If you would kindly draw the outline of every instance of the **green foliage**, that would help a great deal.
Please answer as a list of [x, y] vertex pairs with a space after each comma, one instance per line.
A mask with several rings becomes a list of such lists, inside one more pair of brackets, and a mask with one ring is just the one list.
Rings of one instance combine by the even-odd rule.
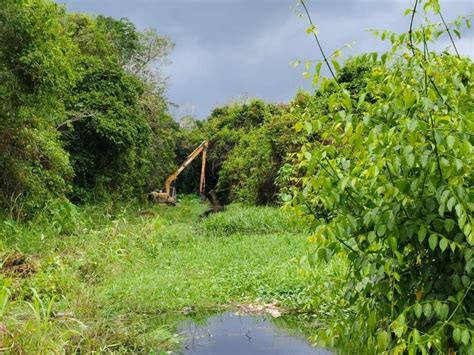
[[80, 189], [92, 190], [97, 189], [103, 189], [109, 192], [130, 193], [136, 188], [144, 186], [148, 172], [148, 147], [150, 139], [150, 128], [138, 102], [143, 91], [141, 84], [137, 79], [125, 73], [118, 64], [106, 59], [102, 60], [92, 57], [85, 57], [80, 61], [82, 78], [74, 90], [68, 102], [68, 109], [76, 115], [82, 114], [84, 119], [75, 121], [72, 127], [63, 134], [66, 146], [71, 155], [73, 166], [76, 174], [74, 182], [76, 193], [80, 195]]
[[[274, 203], [277, 198], [278, 187], [276, 183], [277, 175], [287, 153], [296, 147], [297, 136], [292, 129], [294, 122], [293, 116], [288, 114], [289, 108], [283, 105], [265, 104], [257, 99], [247, 103], [235, 104], [215, 109], [207, 121], [201, 122], [196, 122], [195, 127], [182, 133], [184, 138], [179, 151], [189, 153], [201, 140], [205, 139], [209, 140], [210, 144], [208, 155], [207, 184], [209, 188], [216, 190], [221, 202], [226, 203], [237, 201], [253, 204], [263, 204]], [[193, 172], [199, 168], [196, 166], [184, 174], [180, 188], [185, 190], [186, 186], [197, 186], [195, 179], [200, 175]], [[184, 153], [178, 152], [178, 157], [185, 157]]]
[[225, 213], [212, 214], [200, 223], [205, 232], [217, 236], [229, 236], [233, 234], [263, 234], [283, 232], [292, 233], [300, 233], [305, 230], [304, 225], [295, 219], [293, 215], [287, 212], [270, 207], [257, 207], [245, 206], [237, 204], [230, 205]]
[[[114, 49], [113, 52], [117, 54], [120, 61], [124, 66], [131, 61], [136, 56], [140, 49], [140, 35], [137, 30], [135, 25], [127, 19], [123, 18], [119, 20], [110, 17], [98, 16], [96, 19], [97, 26], [100, 30], [105, 38], [109, 40]], [[95, 37], [98, 34], [94, 34]]]
[[[426, 23], [410, 35], [382, 32], [381, 37], [390, 41], [393, 50], [380, 56], [374, 53], [354, 58], [351, 65], [367, 67], [361, 71], [363, 81], [346, 83], [325, 79], [321, 82], [320, 93], [326, 97], [324, 110], [310, 111], [295, 127], [305, 134], [306, 141], [297, 157], [299, 167], [304, 173], [295, 185], [292, 202], [299, 213], [306, 216], [313, 227], [312, 239], [317, 245], [316, 259], [326, 260], [345, 250], [351, 263], [351, 270], [345, 294], [330, 311], [329, 326], [319, 332], [317, 338], [332, 345], [349, 345], [377, 353], [389, 351], [396, 353], [446, 353], [454, 349], [465, 354], [473, 348], [474, 294], [472, 287], [474, 260], [473, 194], [473, 101], [472, 78], [474, 66], [471, 60], [444, 52], [439, 54], [428, 50], [429, 43], [444, 33], [445, 29]], [[349, 74], [342, 70], [339, 79]], [[453, 24], [459, 29], [461, 22]]]
[[77, 74], [74, 70], [77, 48], [65, 33], [61, 20], [64, 13], [62, 8], [46, 0], [25, 0], [19, 1], [5, 0], [0, 10], [0, 95], [2, 99], [0, 103], [0, 209], [8, 211], [20, 217], [25, 213], [29, 213], [43, 206], [46, 200], [62, 195], [69, 190], [72, 173], [68, 156], [61, 146], [55, 126], [62, 121], [64, 110], [62, 97], [76, 81]]
[[[185, 307], [202, 314], [227, 308], [231, 304], [278, 301], [282, 307], [296, 307], [307, 302], [310, 283], [297, 276], [300, 265], [294, 258], [307, 252], [303, 227], [292, 218], [292, 214], [275, 208], [231, 206], [226, 211], [204, 220], [198, 217], [205, 209], [197, 199], [185, 198], [177, 207], [154, 205], [147, 206], [116, 204], [84, 205], [71, 211], [63, 204], [61, 215], [51, 216], [48, 211], [31, 222], [18, 224], [11, 220], [0, 221], [0, 237], [3, 242], [0, 248], [0, 266], [5, 281], [4, 288], [0, 293], [0, 320], [5, 327], [3, 346], [12, 346], [11, 351], [39, 352], [97, 352], [113, 350], [117, 352], [155, 352], [173, 350], [177, 347], [176, 326], [184, 317], [181, 313]], [[314, 278], [322, 278], [333, 269], [336, 265], [314, 272]], [[76, 222], [66, 230], [58, 226], [70, 217]]]
[[[78, 61], [78, 72], [82, 75], [67, 101], [69, 119], [65, 123], [63, 137], [67, 148], [71, 155], [73, 166], [76, 174], [74, 182], [75, 197], [82, 201], [92, 192], [95, 197], [110, 193], [131, 196], [150, 184], [156, 184], [156, 180], [162, 180], [164, 176], [174, 165], [174, 133], [176, 129], [170, 117], [166, 115], [166, 105], [160, 91], [145, 74], [147, 66], [152, 65], [154, 60], [163, 53], [156, 50], [169, 46], [168, 42], [159, 42], [160, 37], [146, 33], [147, 42], [141, 43], [142, 36], [128, 20], [99, 17], [95, 20], [83, 15], [70, 15], [68, 25], [73, 34], [73, 38], [81, 49], [81, 55]], [[150, 51], [147, 63], [142, 61], [142, 51]], [[145, 47], [152, 39], [155, 41], [153, 50]], [[132, 66], [136, 72], [127, 69]]]
[[295, 122], [294, 116], [286, 112], [293, 110], [292, 104], [288, 109], [280, 109], [267, 117], [261, 126], [242, 136], [223, 164], [217, 185], [218, 190], [224, 186], [228, 186], [230, 201], [240, 201], [252, 204], [267, 204], [276, 202], [279, 190], [276, 182], [278, 174], [287, 154], [296, 149], [297, 135], [294, 131], [293, 126]]
[[128, 197], [139, 193], [157, 180], [161, 180], [174, 166], [176, 126], [167, 113], [167, 104], [163, 94], [164, 87], [157, 68], [172, 47], [170, 41], [150, 29], [140, 34], [131, 22], [125, 19], [117, 20], [101, 16], [94, 18], [79, 14], [66, 14], [63, 8], [48, 0], [6, 0], [0, 10], [0, 138], [0, 210], [20, 218], [31, 216], [58, 198], [69, 196], [72, 189], [75, 200], [84, 200], [91, 196], [96, 198], [113, 192]]

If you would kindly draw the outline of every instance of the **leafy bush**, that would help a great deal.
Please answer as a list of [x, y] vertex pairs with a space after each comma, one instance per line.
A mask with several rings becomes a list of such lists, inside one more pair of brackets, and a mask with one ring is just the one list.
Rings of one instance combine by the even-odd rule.
[[278, 174], [287, 154], [296, 149], [297, 135], [292, 128], [295, 122], [294, 116], [285, 112], [293, 110], [291, 104], [289, 108], [281, 108], [267, 117], [261, 126], [242, 136], [223, 164], [216, 190], [220, 190], [224, 186], [228, 186], [230, 201], [239, 201], [254, 204], [267, 204], [276, 202], [279, 190], [276, 181]]
[[[319, 91], [328, 97], [324, 111], [310, 112], [297, 127], [307, 133], [307, 140], [297, 158], [304, 173], [299, 185], [294, 190], [293, 203], [298, 212], [307, 216], [313, 227], [312, 239], [317, 245], [316, 259], [329, 260], [344, 249], [351, 261], [351, 272], [344, 298], [331, 309], [330, 326], [318, 332], [318, 339], [333, 345], [350, 344], [373, 352], [448, 353], [455, 349], [461, 353], [472, 352], [474, 341], [474, 293], [472, 286], [474, 276], [473, 179], [474, 160], [472, 75], [474, 66], [470, 59], [450, 54], [429, 51], [429, 44], [447, 31], [436, 24], [427, 23], [407, 34], [398, 35], [387, 31], [380, 33], [381, 38], [390, 40], [393, 50], [380, 56], [373, 53], [354, 58], [353, 63], [362, 65], [371, 64], [358, 91], [351, 91], [351, 85], [324, 78]], [[424, 8], [439, 13], [437, 1], [426, 1]], [[452, 24], [457, 32], [463, 23], [459, 20]]]
[[[123, 196], [129, 196], [157, 180], [162, 180], [164, 175], [174, 166], [173, 143], [175, 127], [171, 119], [166, 113], [166, 104], [162, 96], [160, 84], [149, 77], [150, 72], [146, 68], [153, 65], [160, 56], [165, 55], [170, 44], [155, 34], [141, 35], [130, 21], [100, 17], [93, 19], [87, 16], [75, 14], [68, 17], [68, 24], [74, 40], [82, 51], [78, 63], [78, 71], [82, 76], [67, 100], [69, 119], [64, 125], [63, 136], [67, 149], [71, 155], [73, 166], [76, 174], [74, 182], [75, 197], [82, 201], [92, 194], [95, 198], [101, 194], [117, 193]], [[143, 59], [142, 51], [149, 53], [149, 58]], [[143, 39], [151, 43], [142, 43]], [[154, 176], [150, 177], [151, 168]]]

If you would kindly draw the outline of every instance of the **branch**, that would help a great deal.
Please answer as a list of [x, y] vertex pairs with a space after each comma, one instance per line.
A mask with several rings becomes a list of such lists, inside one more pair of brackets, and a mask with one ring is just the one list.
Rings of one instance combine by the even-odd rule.
[[95, 118], [96, 116], [96, 112], [78, 112], [77, 115], [68, 120], [67, 120], [56, 126], [56, 129], [59, 130], [63, 127], [69, 124], [84, 120], [84, 119], [89, 118]]
[[413, 35], [412, 37], [413, 30], [412, 32], [413, 28], [414, 18], [415, 16], [418, 3], [418, 0], [415, 0], [414, 8], [413, 9], [411, 18], [410, 23], [409, 34], [409, 38], [411, 50], [414, 56], [415, 54], [415, 48], [413, 44]]
[[460, 55], [458, 51], [453, 38], [450, 30], [445, 21], [443, 16], [442, 15], [441, 11], [439, 11], [439, 15], [443, 23], [451, 41], [455, 50], [457, 57], [460, 58]]
[[[339, 87], [339, 83], [330, 65], [323, 49], [320, 43], [319, 39], [317, 35], [313, 30], [312, 32], [314, 37], [321, 53], [326, 64], [333, 78]], [[301, 3], [306, 13], [309, 22], [313, 28], [316, 28], [312, 20], [311, 16], [305, 3], [304, 0], [300, 0]]]

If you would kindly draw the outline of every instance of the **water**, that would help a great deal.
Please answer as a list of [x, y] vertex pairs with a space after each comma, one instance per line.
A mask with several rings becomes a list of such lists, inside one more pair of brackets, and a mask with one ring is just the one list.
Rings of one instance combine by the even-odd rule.
[[183, 354], [202, 355], [264, 355], [268, 354], [275, 355], [283, 355], [287, 354], [296, 355], [316, 354], [321, 355], [329, 355], [333, 353], [326, 349], [312, 347], [300, 334], [292, 334], [287, 330], [277, 328], [271, 320], [262, 316], [241, 316], [230, 313], [226, 313], [209, 318], [205, 325], [200, 325], [190, 320], [185, 321], [180, 325], [179, 330], [186, 338], [182, 346]]

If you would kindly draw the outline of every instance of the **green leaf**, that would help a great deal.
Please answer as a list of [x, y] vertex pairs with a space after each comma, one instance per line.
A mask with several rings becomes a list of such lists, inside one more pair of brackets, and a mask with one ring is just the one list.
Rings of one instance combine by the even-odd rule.
[[368, 233], [368, 239], [369, 243], [371, 243], [376, 239], [376, 235], [374, 231], [372, 231]]
[[317, 31], [315, 26], [313, 25], [311, 25], [311, 26], [307, 28], [306, 33], [308, 35], [312, 33], [318, 34], [317, 33]]
[[452, 210], [456, 202], [456, 198], [454, 196], [450, 198], [447, 203], [447, 207], [450, 212], [452, 212]]
[[331, 59], [331, 62], [333, 65], [336, 71], [339, 72], [341, 69], [340, 65], [338, 61], [333, 59], [332, 61]]
[[425, 303], [423, 307], [423, 314], [424, 314], [426, 318], [430, 319], [432, 315], [433, 311], [432, 305], [429, 303]]
[[398, 247], [397, 249], [397, 242], [396, 238], [392, 237], [391, 236], [388, 240], [389, 245], [392, 251], [397, 251]]
[[385, 235], [386, 231], [386, 229], [387, 229], [385, 224], [380, 224], [377, 229], [377, 234], [378, 236], [382, 236]]
[[300, 60], [296, 60], [291, 63], [293, 67], [294, 68], [295, 68], [300, 65], [301, 61]]
[[427, 1], [423, 6], [423, 8], [424, 12], [428, 12], [430, 7], [432, 7], [432, 5], [431, 1]]
[[448, 136], [446, 139], [447, 145], [449, 149], [452, 149], [454, 145], [455, 141], [455, 137], [453, 136]]
[[448, 245], [448, 240], [446, 238], [442, 238], [439, 242], [439, 246], [442, 252], [444, 252]]
[[377, 342], [378, 348], [381, 352], [382, 351], [387, 349], [390, 342], [390, 336], [388, 332], [386, 331], [381, 331], [377, 333]]
[[414, 311], [415, 315], [418, 319], [421, 317], [423, 310], [423, 308], [421, 304], [417, 303], [416, 303], [414, 307]]
[[470, 155], [471, 153], [471, 144], [467, 141], [463, 141], [460, 145], [460, 152], [464, 155]]
[[298, 134], [304, 127], [304, 126], [303, 122], [300, 121], [296, 123], [295, 126], [295, 130]]
[[431, 234], [429, 238], [429, 245], [430, 249], [434, 251], [437, 245], [438, 241], [438, 236], [435, 234]]
[[437, 301], [434, 301], [433, 307], [435, 314], [439, 317], [440, 314], [442, 309], [442, 303], [440, 301], [436, 300]]
[[445, 229], [447, 232], [451, 232], [453, 229], [455, 225], [455, 221], [452, 219], [446, 219], [444, 223]]
[[462, 332], [461, 337], [461, 341], [464, 345], [468, 345], [469, 344], [470, 336], [469, 331], [466, 329], [465, 328]]
[[449, 307], [448, 305], [443, 303], [442, 306], [441, 311], [439, 315], [439, 316], [441, 320], [446, 320], [448, 318], [449, 312]]
[[369, 331], [371, 331], [372, 332], [375, 328], [377, 324], [377, 318], [376, 313], [372, 311], [373, 312], [370, 312], [367, 323], [368, 325]]
[[421, 244], [424, 240], [425, 240], [427, 232], [425, 227], [426, 226], [422, 225], [419, 230], [418, 233], [418, 239]]
[[392, 330], [398, 338], [401, 338], [406, 331], [407, 330], [407, 326], [405, 321], [405, 317], [402, 313], [396, 320], [392, 322], [390, 326]]
[[463, 275], [461, 278], [462, 285], [466, 288], [468, 288], [470, 285], [470, 277], [466, 275]]
[[411, 120], [409, 121], [408, 122], [407, 127], [409, 132], [412, 132], [416, 130], [414, 129], [416, 129], [418, 125], [418, 121], [416, 120]]
[[460, 328], [457, 327], [453, 329], [453, 339], [456, 344], [460, 344], [461, 340], [462, 333], [460, 329]]

